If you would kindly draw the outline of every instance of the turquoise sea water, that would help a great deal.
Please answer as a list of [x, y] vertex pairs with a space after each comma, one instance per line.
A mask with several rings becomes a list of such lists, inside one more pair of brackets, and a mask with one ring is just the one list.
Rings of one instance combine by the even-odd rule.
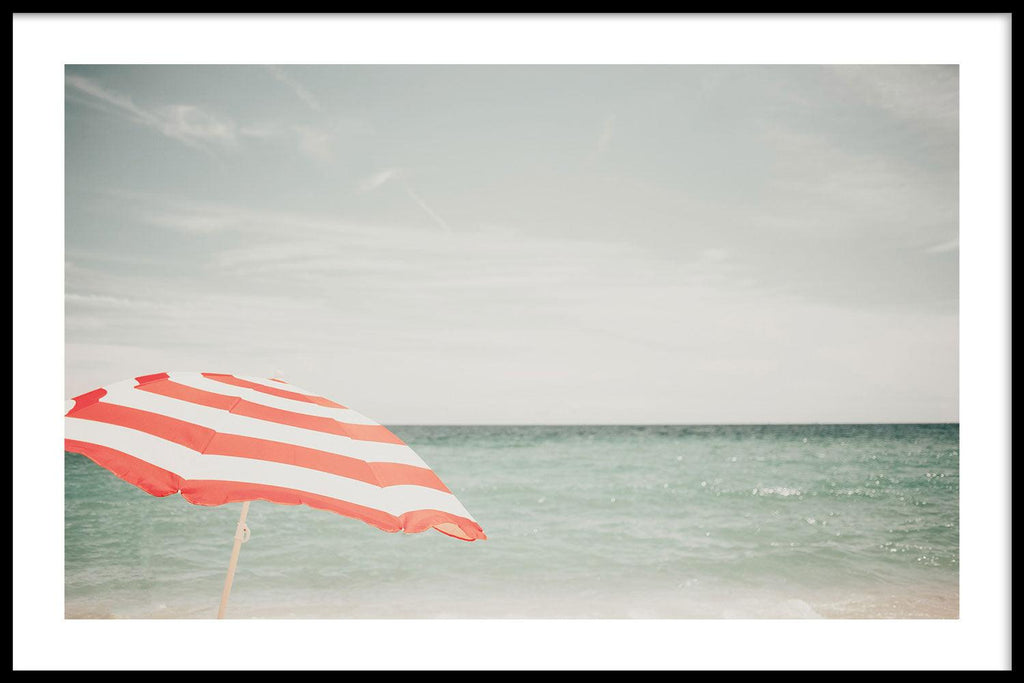
[[[388, 534], [359, 521], [304, 507], [253, 502], [248, 517], [252, 539], [243, 545], [228, 608], [229, 618], [957, 618], [959, 613], [959, 425], [922, 425], [678, 426], [388, 426], [420, 454], [482, 525], [489, 539], [468, 544], [436, 533]], [[70, 618], [215, 618], [241, 504], [195, 507], [177, 495], [155, 499], [80, 455], [65, 453], [65, 617]]]

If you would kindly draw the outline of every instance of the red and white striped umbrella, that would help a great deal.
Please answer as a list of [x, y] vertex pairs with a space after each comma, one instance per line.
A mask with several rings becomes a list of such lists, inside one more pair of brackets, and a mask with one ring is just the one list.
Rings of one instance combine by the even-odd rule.
[[364, 521], [385, 531], [415, 533], [431, 528], [467, 542], [487, 538], [481, 527], [423, 460], [387, 428], [344, 406], [276, 379], [262, 379], [213, 373], [175, 372], [142, 376], [79, 395], [65, 417], [65, 451], [83, 454], [123, 479], [158, 497], [179, 493], [191, 503], [209, 506], [244, 501], [222, 605], [222, 615], [240, 543], [249, 537], [244, 523], [249, 501], [264, 500], [288, 505], [303, 504]]

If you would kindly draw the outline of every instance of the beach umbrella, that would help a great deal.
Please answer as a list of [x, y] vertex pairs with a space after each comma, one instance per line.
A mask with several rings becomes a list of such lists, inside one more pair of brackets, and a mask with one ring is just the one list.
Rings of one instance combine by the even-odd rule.
[[482, 529], [454, 495], [414, 451], [388, 429], [343, 405], [282, 381], [216, 373], [174, 372], [147, 375], [112, 384], [75, 397], [65, 416], [65, 450], [84, 455], [126, 481], [157, 497], [179, 493], [192, 504], [211, 506], [243, 502], [217, 618], [224, 615], [240, 547], [251, 535], [245, 523], [250, 501], [263, 500], [286, 505], [302, 504], [357, 519], [388, 532], [416, 533], [431, 529], [467, 542], [487, 538]]

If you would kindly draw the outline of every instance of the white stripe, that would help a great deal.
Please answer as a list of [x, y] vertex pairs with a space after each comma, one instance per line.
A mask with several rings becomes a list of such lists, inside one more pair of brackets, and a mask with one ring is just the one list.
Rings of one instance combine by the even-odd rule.
[[127, 453], [188, 480], [219, 480], [269, 485], [305, 491], [383, 511], [396, 516], [415, 510], [435, 509], [472, 519], [453, 494], [417, 485], [402, 485], [383, 488], [353, 479], [293, 465], [231, 456], [201, 455], [192, 450], [169, 441], [129, 428], [72, 417], [65, 419], [65, 438], [98, 444]]
[[[248, 401], [269, 407], [312, 416], [331, 418], [345, 423], [375, 425], [379, 424], [352, 410], [319, 405], [297, 400], [274, 396], [254, 389], [233, 385], [204, 377], [200, 373], [173, 372], [168, 374], [171, 381], [200, 390], [242, 398]], [[286, 389], [282, 385], [279, 389]]]
[[348, 437], [291, 426], [239, 415], [219, 409], [191, 403], [137, 389], [133, 381], [116, 383], [105, 388], [107, 392], [100, 402], [135, 408], [182, 420], [223, 433], [272, 440], [316, 449], [360, 459], [369, 462], [389, 462], [406, 464], [427, 468], [422, 459], [407, 445], [351, 439]]
[[281, 389], [314, 397], [322, 397], [320, 394], [307, 390], [301, 388], [286, 382], [279, 382], [270, 379], [239, 375], [233, 375], [238, 378], [272, 388]]

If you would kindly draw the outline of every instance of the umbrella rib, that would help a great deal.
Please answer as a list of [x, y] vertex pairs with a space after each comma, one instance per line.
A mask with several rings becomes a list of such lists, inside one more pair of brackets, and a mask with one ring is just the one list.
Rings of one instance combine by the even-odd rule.
[[[213, 433], [200, 451], [200, 455], [206, 455], [206, 451], [213, 439], [219, 434], [223, 432], [214, 428]], [[241, 397], [236, 397], [234, 403], [232, 403], [231, 407], [227, 409], [227, 413], [233, 413], [234, 409], [242, 399]]]
[[[378, 488], [383, 490], [385, 487], [380, 478], [380, 476], [371, 463], [367, 461], [364, 461], [373, 479], [373, 482]], [[329, 419], [340, 426], [341, 430], [346, 433], [343, 435], [347, 438], [352, 439], [348, 434], [346, 429], [347, 425], [334, 417], [330, 417]]]
[[[380, 489], [385, 488], [380, 478], [379, 474], [373, 467], [371, 463], [367, 462], [367, 467], [373, 479], [373, 483]], [[223, 433], [218, 430], [213, 430], [213, 433], [200, 451], [200, 456], [205, 455], [210, 444], [217, 435]], [[235, 400], [226, 412], [230, 414], [234, 413], [235, 407], [243, 400], [242, 397], [235, 397]], [[345, 428], [343, 423], [334, 418], [329, 418], [333, 421]]]

